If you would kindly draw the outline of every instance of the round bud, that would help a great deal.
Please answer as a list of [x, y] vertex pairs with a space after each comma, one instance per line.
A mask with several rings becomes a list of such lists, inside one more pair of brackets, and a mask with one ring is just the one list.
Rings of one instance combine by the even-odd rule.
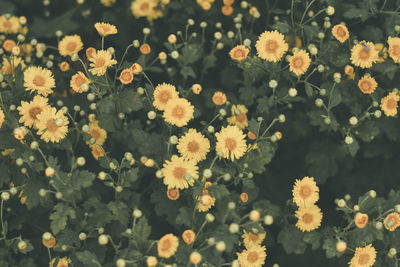
[[326, 11], [326, 14], [330, 16], [334, 14], [335, 12], [335, 8], [332, 6], [328, 6], [325, 11]]
[[230, 181], [231, 180], [231, 176], [230, 173], [225, 173], [223, 176], [224, 181]]
[[196, 264], [196, 265], [200, 263], [202, 260], [202, 256], [199, 252], [195, 251], [191, 253], [190, 256], [190, 261], [192, 264]]
[[324, 119], [324, 123], [328, 125], [331, 124], [331, 119], [328, 117], [327, 117]]
[[316, 100], [315, 98], [315, 104], [318, 108], [319, 107], [323, 106], [323, 100], [321, 98], [317, 98]]
[[391, 258], [395, 257], [397, 253], [397, 250], [394, 248], [390, 248], [388, 252], [388, 256]]
[[153, 256], [148, 256], [150, 257], [147, 257], [146, 261], [147, 267], [155, 267], [158, 263], [158, 262], [157, 258]]
[[227, 207], [228, 207], [229, 210], [233, 210], [237, 207], [236, 206], [235, 202], [231, 202], [233, 201], [229, 202]]
[[83, 232], [81, 232], [78, 236], [81, 241], [82, 239], [82, 241], [86, 239], [87, 238], [87, 234]]
[[341, 240], [337, 242], [336, 245], [336, 250], [339, 252], [344, 252], [347, 248], [347, 243]]
[[105, 180], [106, 178], [106, 173], [104, 171], [100, 171], [102, 172], [99, 172], [98, 177], [100, 180]]
[[381, 222], [377, 222], [375, 223], [375, 227], [377, 230], [381, 230], [383, 227], [383, 223]]
[[269, 215], [265, 215], [267, 216], [264, 216], [263, 220], [264, 224], [268, 225], [272, 225], [274, 221], [274, 220], [273, 216]]
[[374, 198], [376, 197], [376, 191], [374, 190], [370, 190], [368, 193], [369, 197]]
[[280, 114], [278, 117], [279, 122], [283, 123], [284, 122], [286, 121], [286, 118], [284, 114]]
[[125, 159], [129, 161], [133, 159], [133, 156], [131, 152], [126, 152], [124, 155]]
[[9, 200], [10, 196], [11, 195], [7, 192], [2, 192], [1, 194], [1, 198], [4, 202], [5, 201]]
[[50, 167], [47, 167], [45, 170], [45, 175], [48, 177], [53, 177], [55, 173], [55, 172], [54, 168]]
[[296, 88], [290, 88], [288, 92], [289, 96], [291, 97], [295, 97], [297, 94], [298, 93]]
[[339, 206], [337, 207], [344, 208], [346, 205], [346, 201], [344, 199], [340, 199], [337, 204]]
[[159, 179], [163, 177], [162, 171], [161, 170], [157, 170], [156, 173], [156, 177], [159, 178]]
[[133, 210], [133, 217], [136, 218], [140, 218], [142, 215], [142, 211], [136, 208]]
[[357, 212], [361, 209], [360, 208], [359, 205], [354, 205], [353, 208], [354, 211]]
[[212, 175], [212, 171], [209, 169], [205, 169], [203, 172], [203, 176], [207, 179], [211, 177]]
[[75, 61], [79, 60], [79, 58], [78, 54], [73, 54], [71, 58], [71, 59], [74, 63]]
[[90, 92], [87, 96], [87, 99], [90, 101], [94, 101], [95, 97], [95, 94], [91, 93]]
[[126, 261], [125, 260], [120, 258], [120, 260], [119, 258], [116, 262], [117, 267], [125, 267], [126, 265]]
[[21, 251], [25, 250], [27, 247], [27, 243], [25, 241], [21, 240], [20, 240], [17, 245], [18, 249]]
[[234, 234], [238, 232], [240, 227], [239, 226], [237, 223], [234, 223], [230, 224], [229, 228], [229, 232], [232, 234]]
[[210, 213], [207, 213], [205, 217], [206, 221], [210, 223], [212, 223], [215, 219], [214, 215]]
[[353, 143], [354, 141], [354, 139], [350, 136], [346, 136], [345, 139], [345, 143], [349, 145]]
[[145, 92], [143, 87], [139, 87], [137, 88], [137, 92], [139, 95], [143, 95], [144, 93]]
[[122, 192], [123, 191], [123, 187], [119, 185], [115, 187], [115, 191], [118, 193]]
[[82, 131], [84, 132], [88, 132], [90, 129], [91, 128], [87, 125], [83, 125], [82, 127]]
[[356, 125], [358, 123], [358, 119], [354, 116], [353, 116], [349, 119], [349, 123], [352, 125]]
[[83, 157], [78, 157], [76, 161], [77, 165], [80, 166], [84, 166], [86, 162], [85, 158]]
[[274, 89], [275, 88], [278, 86], [278, 82], [275, 80], [270, 80], [269, 83], [269, 87]]
[[394, 206], [394, 208], [395, 212], [400, 213], [400, 204], [398, 204]]
[[114, 170], [118, 168], [117, 167], [114, 162], [110, 162], [109, 165], [110, 169]]
[[171, 52], [171, 56], [173, 59], [177, 59], [179, 56], [179, 52], [175, 50]]
[[22, 166], [24, 162], [22, 158], [17, 158], [16, 161], [16, 165], [18, 166]]
[[125, 114], [121, 112], [119, 114], [118, 112], [118, 117], [121, 121], [122, 120], [125, 118]]
[[42, 197], [46, 196], [47, 192], [45, 189], [41, 188], [39, 191], [39, 195]]
[[219, 111], [219, 114], [223, 117], [227, 115], [227, 113], [225, 109], [221, 108]]
[[43, 232], [42, 239], [45, 241], [50, 241], [52, 239], [53, 235], [49, 232], [45, 232], [44, 234]]
[[155, 113], [152, 109], [152, 111], [149, 111], [147, 115], [148, 119], [152, 120], [156, 118], [156, 111]]
[[84, 92], [87, 92], [89, 89], [89, 85], [87, 83], [83, 83], [80, 88], [82, 88], [80, 89]]
[[13, 187], [10, 188], [10, 193], [13, 195], [17, 194], [18, 192], [17, 188]]
[[174, 135], [169, 138], [169, 142], [174, 145], [178, 143], [178, 137]]
[[379, 118], [383, 115], [382, 114], [381, 110], [377, 110], [374, 112], [374, 116], [377, 118]]
[[109, 240], [107, 235], [101, 234], [98, 238], [98, 243], [101, 245], [107, 245], [107, 244]]
[[55, 196], [57, 199], [61, 199], [63, 196], [62, 192], [56, 192]]
[[225, 251], [226, 247], [226, 243], [224, 241], [220, 241], [216, 243], [216, 250], [220, 252], [221, 252]]
[[257, 210], [252, 210], [249, 215], [250, 220], [254, 221], [258, 221], [260, 218], [260, 212]]
[[209, 125], [207, 129], [209, 133], [214, 133], [215, 130], [213, 126], [211, 124], [210, 127]]
[[211, 246], [215, 245], [216, 241], [214, 237], [211, 237], [207, 239], [207, 243], [210, 247]]

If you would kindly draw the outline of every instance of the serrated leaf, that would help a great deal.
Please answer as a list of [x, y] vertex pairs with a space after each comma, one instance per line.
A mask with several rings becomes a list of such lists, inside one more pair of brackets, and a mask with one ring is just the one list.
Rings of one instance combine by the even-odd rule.
[[89, 251], [83, 251], [81, 252], [76, 252], [76, 256], [79, 261], [85, 265], [83, 266], [92, 267], [97, 267], [101, 266], [99, 263], [97, 256], [93, 253]]
[[294, 226], [290, 225], [286, 225], [280, 232], [278, 236], [278, 243], [282, 244], [283, 247], [286, 253], [290, 254], [294, 253], [295, 254], [301, 254], [305, 252], [307, 246], [306, 245], [303, 241], [303, 233], [298, 229]]
[[65, 229], [65, 228], [67, 224], [68, 216], [71, 220], [76, 218], [76, 214], [74, 209], [70, 207], [63, 203], [58, 203], [58, 204], [54, 206], [54, 211], [50, 216], [51, 223], [50, 226], [53, 233], [56, 234]]
[[124, 203], [119, 201], [115, 201], [107, 204], [108, 207], [116, 219], [120, 222], [125, 226], [127, 226], [129, 219], [129, 211], [128, 206]]

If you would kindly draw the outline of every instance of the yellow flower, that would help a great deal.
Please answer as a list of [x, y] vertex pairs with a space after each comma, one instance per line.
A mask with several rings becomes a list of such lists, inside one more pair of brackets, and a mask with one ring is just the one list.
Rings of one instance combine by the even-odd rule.
[[68, 118], [64, 114], [62, 110], [57, 111], [56, 108], [48, 107], [41, 112], [37, 117], [38, 121], [37, 123], [38, 133], [44, 141], [49, 142], [58, 142], [65, 137], [68, 131], [67, 125], [69, 124]]
[[167, 106], [168, 101], [171, 99], [178, 98], [179, 93], [176, 90], [175, 86], [165, 83], [163, 83], [156, 86], [155, 89], [153, 93], [154, 99], [153, 104], [156, 109], [160, 110], [164, 110]]
[[97, 21], [94, 26], [97, 31], [99, 35], [103, 36], [114, 35], [112, 34], [117, 34], [118, 32], [117, 28], [113, 25], [108, 23], [98, 22]]
[[389, 51], [388, 49], [389, 55], [392, 59], [393, 59], [395, 63], [400, 63], [400, 38], [398, 37], [388, 37]]
[[179, 244], [179, 242], [178, 238], [174, 235], [170, 233], [165, 235], [158, 241], [157, 246], [158, 253], [159, 257], [165, 258], [169, 258], [173, 256], [176, 252], [178, 248]]
[[370, 267], [374, 265], [376, 258], [376, 253], [377, 253], [374, 247], [370, 244], [365, 247], [357, 247], [355, 253], [353, 257], [349, 263], [351, 267]]
[[91, 154], [92, 152], [93, 157], [97, 160], [101, 157], [103, 157], [105, 154], [103, 148], [99, 145], [95, 144], [90, 146], [92, 149]]
[[247, 249], [253, 246], [259, 246], [265, 238], [266, 237], [266, 233], [258, 233], [258, 231], [255, 227], [254, 229], [253, 227], [252, 232], [248, 232], [245, 230], [242, 231], [244, 232], [242, 236], [244, 245]]
[[70, 82], [70, 86], [72, 89], [73, 90], [78, 93], [82, 93], [83, 91], [81, 87], [84, 83], [85, 84], [89, 85], [90, 83], [89, 79], [85, 76], [85, 74], [79, 71], [78, 73], [74, 74], [71, 78]]
[[341, 24], [337, 24], [339, 25], [335, 25], [332, 29], [332, 33], [333, 35], [339, 42], [344, 43], [349, 37], [349, 32], [346, 26]]
[[375, 63], [378, 59], [378, 52], [375, 47], [373, 43], [371, 42], [370, 42], [363, 41], [358, 44], [354, 45], [351, 50], [351, 62], [356, 66], [363, 68], [370, 68], [374, 62]]
[[117, 1], [115, 0], [100, 0], [101, 4], [102, 4], [107, 7], [113, 6], [111, 5], [113, 4]]
[[13, 47], [17, 46], [16, 45], [15, 41], [8, 39], [3, 42], [3, 47], [5, 51], [10, 52], [12, 51]]
[[131, 70], [127, 68], [128, 69], [124, 69], [120, 74], [120, 77], [119, 78], [121, 83], [125, 85], [131, 83], [133, 79], [133, 74]]
[[288, 45], [284, 39], [284, 35], [275, 30], [276, 31], [266, 31], [260, 35], [256, 44], [257, 55], [261, 58], [271, 62], [277, 62], [281, 60], [283, 56], [288, 50]]
[[265, 251], [266, 250], [265, 246], [253, 246], [245, 250], [240, 253], [237, 253], [238, 257], [238, 260], [241, 267], [261, 267], [265, 264], [265, 259], [267, 255]]
[[297, 204], [300, 207], [305, 206], [312, 205], [318, 201], [319, 197], [319, 189], [315, 182], [313, 177], [309, 177], [307, 176], [302, 179], [303, 180], [296, 179], [294, 187], [292, 191], [293, 195], [293, 202]]
[[384, 225], [387, 230], [392, 231], [396, 230], [400, 225], [400, 215], [397, 213], [395, 212], [391, 212], [393, 213], [388, 214], [385, 219], [384, 221]]
[[368, 215], [369, 214], [363, 213], [358, 212], [355, 216], [354, 218], [354, 222], [357, 227], [361, 229], [365, 227], [368, 223], [369, 218]]
[[78, 53], [79, 51], [83, 49], [83, 44], [79, 35], [68, 35], [70, 36], [66, 36], [59, 42], [58, 46], [59, 54], [65, 57], [67, 56], [71, 56]]
[[49, 94], [53, 93], [52, 87], [53, 89], [55, 86], [55, 80], [52, 75], [52, 73], [50, 70], [39, 67], [32, 66], [27, 68], [24, 72], [24, 87], [25, 85], [27, 91], [37, 91], [37, 93], [46, 96]]
[[10, 34], [14, 34], [19, 32], [21, 28], [21, 25], [18, 18], [16, 16], [12, 16], [8, 18], [7, 19], [6, 15], [2, 15], [1, 17], [0, 15], [0, 32], [3, 33]]
[[19, 57], [13, 56], [10, 59], [10, 61], [7, 57], [3, 57], [3, 59], [1, 71], [5, 72], [7, 74], [12, 74], [13, 76], [15, 75], [15, 71], [19, 65], [21, 65], [21, 69], [23, 69], [27, 66], [23, 63], [25, 62]]
[[359, 80], [358, 85], [358, 86], [363, 93], [366, 94], [372, 94], [375, 90], [376, 89], [378, 84], [374, 78], [367, 75], [365, 75]]
[[187, 133], [179, 139], [179, 144], [178, 142], [177, 148], [179, 152], [184, 159], [190, 160], [194, 160], [196, 163], [205, 159], [206, 159], [206, 156], [210, 149], [210, 143], [208, 139], [194, 129], [189, 129]]
[[180, 196], [179, 189], [169, 188], [167, 190], [167, 197], [171, 200], [177, 200]]
[[226, 93], [223, 93], [219, 91], [218, 91], [216, 92], [215, 92], [212, 98], [213, 103], [218, 106], [225, 104], [226, 100], [227, 102], [227, 98], [225, 94]]
[[309, 232], [314, 230], [320, 227], [323, 215], [322, 214], [320, 208], [314, 205], [312, 205], [308, 207], [301, 207], [296, 211], [295, 215], [298, 219], [298, 222], [296, 223], [296, 227], [300, 229], [300, 230], [304, 232], [305, 231]]
[[56, 260], [56, 258], [53, 258], [50, 263], [50, 267], [64, 267], [68, 267], [68, 263], [69, 261], [68, 257], [64, 257], [59, 259], [57, 264], [58, 265], [54, 266], [54, 264]]
[[248, 125], [247, 112], [248, 112], [247, 108], [243, 105], [239, 105], [232, 105], [231, 111], [233, 116], [228, 118], [227, 117], [227, 122], [232, 125], [235, 125], [241, 129], [243, 129], [247, 127]]
[[168, 101], [165, 109], [163, 115], [165, 121], [178, 127], [182, 127], [186, 125], [193, 118], [194, 108], [189, 101], [183, 98], [173, 98]]
[[186, 244], [190, 245], [191, 244], [195, 241], [196, 235], [193, 230], [189, 229], [185, 230], [182, 234], [182, 238]]
[[168, 186], [168, 188], [173, 188], [184, 189], [194, 184], [194, 179], [198, 179], [198, 168], [194, 161], [184, 159], [175, 155], [174, 154], [169, 162], [167, 159], [163, 165], [162, 172], [164, 178], [163, 180], [164, 184]]
[[131, 9], [132, 13], [136, 18], [145, 17], [146, 17], [148, 21], [151, 21], [160, 17], [163, 15], [158, 6], [159, 2], [158, 0], [133, 0], [131, 4]]
[[238, 45], [231, 49], [229, 54], [232, 59], [237, 61], [240, 62], [247, 58], [247, 56], [250, 51], [250, 50], [243, 45]]
[[98, 126], [98, 121], [96, 120], [91, 120], [89, 123], [89, 129], [88, 133], [94, 138], [96, 139], [96, 143], [100, 145], [103, 145], [107, 137], [107, 132], [103, 129]]
[[3, 111], [0, 107], [0, 128], [1, 128], [4, 122], [5, 118], [5, 116]]
[[215, 203], [216, 199], [209, 194], [208, 190], [203, 190], [203, 192], [201, 196], [197, 197], [198, 202], [196, 207], [199, 212], [204, 212], [208, 211], [211, 207], [215, 205]]
[[382, 98], [380, 107], [384, 112], [386, 116], [395, 116], [397, 113], [397, 106], [398, 102], [400, 99], [399, 95], [393, 92], [392, 92], [387, 95], [387, 96]]
[[19, 123], [24, 123], [24, 125], [28, 127], [32, 127], [32, 126], [37, 129], [38, 118], [37, 117], [43, 110], [50, 107], [48, 104], [48, 99], [38, 95], [36, 96], [35, 96], [31, 102], [29, 102], [21, 101], [21, 105], [17, 109], [22, 117], [19, 119]]
[[216, 133], [215, 135], [217, 139], [216, 147], [216, 151], [221, 151], [223, 155], [223, 158], [231, 159], [233, 161], [242, 157], [245, 153], [247, 148], [246, 144], [245, 135], [242, 130], [235, 126], [229, 126], [222, 128], [220, 132]]
[[117, 62], [116, 60], [112, 59], [112, 54], [105, 50], [99, 50], [93, 53], [91, 58], [89, 58], [89, 61], [91, 61], [90, 65], [92, 68], [88, 70], [94, 75], [100, 76], [104, 75], [108, 67], [109, 67], [116, 64]]
[[297, 52], [294, 52], [293, 56], [291, 56], [289, 61], [290, 65], [290, 66], [289, 70], [296, 74], [298, 76], [303, 74], [306, 72], [310, 65], [311, 61], [309, 54], [305, 50], [301, 50]]

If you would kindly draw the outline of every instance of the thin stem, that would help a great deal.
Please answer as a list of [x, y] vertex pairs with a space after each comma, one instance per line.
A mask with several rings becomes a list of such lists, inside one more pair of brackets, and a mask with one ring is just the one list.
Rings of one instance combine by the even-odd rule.
[[6, 230], [4, 225], [3, 216], [3, 210], [4, 200], [1, 200], [0, 216], [1, 223], [2, 227], [2, 235], [4, 240], [6, 240]]

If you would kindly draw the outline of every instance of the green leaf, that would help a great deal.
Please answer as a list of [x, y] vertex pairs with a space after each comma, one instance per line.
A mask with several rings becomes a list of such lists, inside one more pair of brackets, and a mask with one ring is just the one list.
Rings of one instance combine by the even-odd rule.
[[192, 67], [188, 66], [183, 66], [180, 71], [180, 72], [184, 79], [187, 79], [189, 77], [196, 78], [196, 75]]
[[121, 110], [120, 111], [127, 113], [134, 111], [137, 111], [143, 108], [143, 103], [142, 105], [143, 100], [140, 95], [139, 95], [131, 89], [126, 89], [119, 93], [119, 101]]
[[96, 267], [101, 266], [99, 263], [97, 256], [93, 253], [89, 251], [84, 251], [82, 252], [76, 252], [76, 256], [79, 261], [85, 265], [83, 266], [92, 267]]
[[341, 103], [342, 99], [341, 92], [340, 94], [339, 88], [332, 88], [330, 94], [330, 96], [328, 104], [328, 108], [329, 110], [338, 105]]
[[310, 99], [313, 95], [313, 90], [312, 86], [307, 83], [305, 85], [305, 90], [306, 94]]
[[349, 8], [351, 9], [346, 10], [343, 14], [344, 17], [350, 19], [354, 19], [358, 18], [362, 20], [363, 22], [366, 20], [370, 17], [370, 12], [369, 14], [368, 9], [353, 8]]
[[129, 210], [130, 210], [126, 204], [122, 202], [118, 201], [114, 201], [107, 204], [108, 207], [114, 216], [114, 218], [115, 218], [125, 226], [127, 226], [129, 218]]
[[338, 256], [343, 253], [341, 253], [336, 250], [336, 239], [330, 238], [329, 239], [325, 239], [322, 248], [325, 250], [326, 256], [328, 259], [332, 258], [336, 256]]
[[176, 223], [180, 225], [184, 225], [190, 227], [192, 223], [192, 210], [191, 210], [187, 207], [182, 207], [180, 208], [179, 209], [179, 213], [177, 217], [176, 218]]
[[139, 218], [135, 227], [135, 233], [143, 240], [147, 240], [149, 237], [151, 233], [151, 226], [149, 226], [147, 219], [144, 217], [140, 217], [142, 218]]
[[72, 173], [71, 182], [71, 186], [76, 190], [81, 190], [82, 188], [86, 188], [91, 186], [93, 184], [93, 180], [96, 178], [95, 174], [90, 172], [86, 170], [76, 170]]
[[54, 206], [54, 211], [50, 216], [50, 220], [52, 220], [51, 224], [50, 226], [53, 233], [56, 234], [65, 229], [65, 228], [67, 224], [68, 216], [71, 220], [76, 218], [76, 214], [74, 209], [70, 207], [63, 203], [58, 203], [58, 204]]
[[290, 254], [292, 253], [297, 254], [301, 254], [305, 252], [307, 246], [306, 245], [303, 241], [303, 233], [298, 229], [294, 226], [290, 225], [286, 225], [280, 232], [278, 236], [278, 243], [282, 244], [283, 247], [286, 253]]
[[137, 168], [132, 168], [127, 171], [124, 172], [121, 176], [121, 183], [126, 186], [128, 186], [133, 183], [139, 178], [138, 173], [139, 169]]

